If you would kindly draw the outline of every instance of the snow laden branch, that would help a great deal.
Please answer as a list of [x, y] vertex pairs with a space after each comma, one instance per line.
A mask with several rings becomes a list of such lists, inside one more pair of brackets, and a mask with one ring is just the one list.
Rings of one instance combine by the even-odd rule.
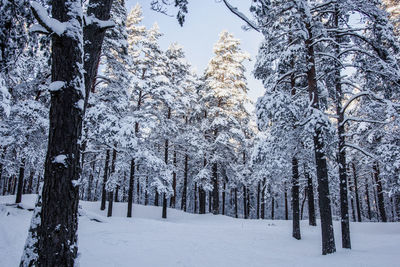
[[353, 96], [347, 101], [345, 105], [344, 104], [341, 110], [341, 113], [344, 113], [351, 103], [357, 99], [363, 96], [368, 96], [371, 94], [368, 92], [363, 92], [359, 93]]
[[223, 0], [223, 2], [230, 11], [237, 16], [242, 20], [251, 28], [257, 31], [258, 32], [260, 32], [260, 30], [256, 24], [249, 19], [246, 15], [239, 11], [237, 7], [232, 6], [227, 0]]
[[39, 3], [35, 1], [31, 1], [30, 3], [31, 5], [31, 9], [33, 14], [37, 20], [39, 22], [40, 26], [38, 25], [31, 29], [33, 31], [51, 34], [53, 33], [57, 35], [58, 36], [60, 36], [65, 33], [66, 29], [66, 23], [61, 22], [49, 16], [47, 10]]
[[377, 157], [373, 154], [372, 154], [367, 151], [366, 151], [360, 147], [354, 144], [348, 143], [347, 144], [346, 142], [345, 147], [348, 147], [356, 150], [360, 152], [366, 156], [372, 158], [372, 159], [376, 159]]
[[106, 30], [114, 27], [115, 25], [115, 23], [111, 20], [101, 20], [97, 18], [96, 18], [93, 14], [88, 16], [86, 15], [84, 16], [84, 20], [85, 26], [94, 25], [98, 27], [98, 28], [102, 30]]

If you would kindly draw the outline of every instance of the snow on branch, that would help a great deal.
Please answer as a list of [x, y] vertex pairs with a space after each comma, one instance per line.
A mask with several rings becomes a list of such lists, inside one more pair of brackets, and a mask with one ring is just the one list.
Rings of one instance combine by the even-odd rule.
[[39, 3], [35, 1], [31, 1], [30, 3], [31, 5], [31, 9], [33, 14], [38, 21], [41, 26], [49, 33], [54, 33], [59, 36], [61, 36], [66, 30], [66, 23], [61, 22], [53, 18], [49, 17], [47, 10]]
[[343, 107], [342, 106], [341, 113], [344, 113], [349, 106], [352, 102], [360, 97], [364, 96], [368, 96], [371, 94], [367, 92], [363, 92], [359, 93], [351, 97]]
[[251, 28], [257, 31], [258, 32], [260, 32], [260, 30], [249, 18], [248, 19], [246, 15], [239, 11], [237, 7], [233, 7], [227, 0], [223, 0], [223, 1], [226, 6], [230, 11], [241, 19]]
[[92, 15], [89, 16], [85, 15], [84, 18], [85, 26], [94, 25], [96, 25], [99, 29], [104, 30], [106, 30], [114, 27], [115, 25], [115, 23], [111, 20], [101, 20]]
[[376, 159], [376, 156], [364, 150], [360, 147], [354, 144], [348, 143], [346, 143], [345, 146], [351, 148], [352, 148], [360, 152], [366, 156], [373, 158], [371, 159]]

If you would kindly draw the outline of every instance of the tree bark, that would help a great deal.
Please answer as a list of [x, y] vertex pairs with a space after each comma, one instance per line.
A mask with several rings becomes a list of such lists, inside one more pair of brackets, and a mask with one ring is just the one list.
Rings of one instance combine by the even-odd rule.
[[107, 194], [106, 189], [106, 185], [108, 177], [109, 164], [110, 152], [108, 149], [106, 152], [106, 156], [105, 163], [103, 180], [102, 189], [101, 205], [100, 210], [105, 210]]
[[288, 214], [288, 197], [287, 192], [286, 181], [284, 184], [284, 196], [285, 212], [285, 220], [288, 220], [289, 219]]
[[133, 193], [135, 170], [135, 161], [132, 157], [131, 161], [130, 172], [129, 186], [128, 191], [128, 204], [127, 217], [130, 218], [132, 217], [133, 198]]
[[234, 195], [235, 201], [234, 199], [235, 203], [235, 218], [238, 218], [238, 191], [237, 187], [235, 187], [234, 191]]
[[257, 211], [256, 213], [257, 219], [260, 219], [260, 192], [261, 194], [260, 189], [261, 191], [260, 186], [260, 182], [259, 180], [257, 187]]
[[366, 176], [365, 183], [365, 197], [367, 205], [367, 209], [368, 219], [371, 220], [372, 218], [370, 202], [369, 195], [368, 180]]
[[223, 182], [223, 186], [222, 197], [222, 215], [225, 215], [225, 202], [226, 192], [225, 194], [226, 188], [226, 184], [227, 183]]
[[300, 223], [299, 202], [299, 176], [298, 165], [298, 161], [296, 157], [293, 157], [292, 160], [292, 210], [293, 216], [292, 214], [293, 230], [292, 235], [295, 239], [300, 240], [301, 238], [300, 227]]
[[21, 160], [19, 172], [18, 185], [16, 197], [16, 202], [14, 203], [20, 203], [22, 199], [23, 187], [24, 180], [25, 166], [25, 160], [24, 158]]
[[176, 182], [177, 184], [176, 177], [176, 170], [175, 172], [177, 165], [177, 156], [176, 151], [174, 151], [173, 156], [173, 162], [175, 169], [173, 172], [173, 179], [172, 185], [173, 191], [173, 195], [170, 200], [170, 206], [171, 208], [175, 208], [176, 204]]
[[308, 203], [309, 221], [309, 225], [314, 226], [316, 226], [316, 218], [315, 211], [314, 198], [313, 183], [312, 178], [307, 171], [305, 171], [305, 175], [307, 182], [307, 193]]
[[[320, 128], [316, 126], [313, 139], [314, 143], [315, 160], [317, 169], [318, 188], [319, 196], [319, 203], [321, 222], [322, 244], [322, 254], [324, 255], [333, 253], [336, 251], [333, 228], [332, 219], [328, 176], [326, 158], [324, 150], [324, 145], [323, 136]], [[308, 69], [307, 70], [307, 77], [309, 96], [310, 101], [312, 101], [312, 107], [317, 110], [319, 110], [319, 94], [318, 94], [315, 64], [315, 58], [313, 44], [313, 36], [311, 24], [307, 24], [306, 26], [308, 33], [308, 39], [306, 40], [307, 56]]]
[[266, 184], [266, 180], [264, 177], [262, 185], [261, 198], [261, 219], [265, 219], [265, 190]]
[[[184, 167], [184, 176], [182, 194], [181, 208], [185, 213], [187, 210], [187, 189], [188, 171], [188, 154], [185, 154]], [[196, 183], [195, 190], [196, 188], [195, 195], [196, 197], [197, 185]], [[197, 198], [195, 201], [195, 206], [197, 203]]]
[[214, 215], [220, 214], [219, 213], [219, 192], [218, 173], [218, 167], [217, 163], [213, 163], [212, 169], [213, 177], [213, 189], [212, 193], [213, 199], [212, 204], [212, 211]]
[[[110, 188], [112, 189], [108, 192], [109, 196], [108, 203], [108, 208], [107, 217], [111, 217], [112, 215], [113, 208], [114, 194], [114, 188]], [[113, 150], [111, 166], [111, 170], [110, 175], [114, 174], [115, 170], [115, 165], [117, 153], [116, 149], [114, 148]]]
[[197, 182], [195, 182], [194, 187], [194, 193], [193, 191], [194, 195], [194, 214], [198, 213], [197, 212]]
[[[162, 218], [166, 219], [167, 217], [167, 198], [166, 193], [163, 193], [163, 201], [162, 214]], [[165, 155], [164, 153], [165, 159], [165, 164], [169, 165], [168, 164], [168, 160], [169, 146], [169, 141], [167, 138], [165, 141]], [[170, 119], [170, 116], [171, 112], [169, 108], [168, 115], [168, 119]]]
[[204, 189], [200, 186], [199, 189], [199, 214], [205, 214], [206, 212], [206, 193]]
[[354, 186], [356, 202], [357, 214], [357, 218], [358, 222], [362, 222], [362, 218], [361, 209], [362, 211], [361, 203], [359, 197], [358, 191], [357, 174], [354, 162], [353, 161], [352, 166], [353, 174]]
[[243, 185], [243, 207], [244, 219], [248, 219], [247, 213], [248, 215], [247, 208], [247, 190], [245, 185]]
[[373, 166], [374, 176], [375, 181], [377, 186], [376, 185], [377, 190], [378, 204], [379, 211], [381, 218], [382, 222], [387, 222], [387, 218], [386, 213], [384, 201], [384, 195], [383, 190], [382, 183], [379, 177], [380, 174], [379, 165], [376, 161]]

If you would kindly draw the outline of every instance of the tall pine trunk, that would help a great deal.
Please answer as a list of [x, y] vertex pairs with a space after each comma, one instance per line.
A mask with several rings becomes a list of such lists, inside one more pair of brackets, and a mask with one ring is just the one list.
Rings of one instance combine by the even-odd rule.
[[265, 196], [266, 182], [266, 178], [264, 178], [262, 183], [261, 200], [261, 219], [265, 219]]
[[[111, 217], [112, 215], [113, 208], [114, 194], [114, 188], [110, 188], [112, 189], [108, 192], [108, 206], [107, 217]], [[117, 153], [116, 149], [114, 148], [113, 150], [111, 166], [111, 171], [110, 175], [113, 175], [115, 172], [115, 165]]]
[[288, 199], [287, 190], [286, 181], [284, 184], [284, 197], [285, 213], [285, 220], [288, 220], [289, 219], [288, 212]]
[[353, 175], [354, 185], [355, 196], [356, 200], [357, 216], [357, 220], [358, 222], [362, 222], [362, 216], [361, 212], [362, 208], [361, 203], [359, 197], [358, 189], [357, 174], [354, 162], [352, 164]]
[[308, 172], [308, 171], [305, 170], [305, 177], [307, 181], [307, 193], [308, 205], [309, 221], [309, 225], [314, 226], [316, 226], [316, 218], [315, 211], [314, 198], [314, 194], [313, 183], [312, 178]]
[[217, 163], [213, 163], [212, 168], [213, 178], [213, 182], [212, 201], [212, 211], [214, 215], [220, 214], [219, 213], [219, 192], [218, 173], [218, 165]]
[[128, 192], [128, 205], [127, 216], [128, 218], [132, 217], [133, 199], [134, 184], [135, 168], [135, 160], [131, 158], [130, 174]]
[[[162, 218], [165, 219], [167, 218], [167, 197], [165, 191], [163, 194], [163, 199], [162, 214]], [[165, 141], [165, 147], [164, 154], [165, 164], [168, 165], [168, 161], [169, 145], [169, 141], [167, 138]], [[169, 108], [168, 113], [168, 119], [170, 119], [171, 110]]]
[[[184, 177], [182, 193], [181, 208], [185, 213], [187, 210], [187, 190], [188, 172], [188, 161], [189, 157], [188, 154], [185, 154], [184, 167]], [[195, 186], [195, 197], [196, 195], [197, 187], [197, 183]], [[195, 199], [195, 205], [197, 205], [197, 199]]]
[[369, 194], [368, 179], [366, 176], [365, 181], [365, 196], [367, 207], [367, 211], [368, 219], [370, 220], [372, 219], [371, 208]]
[[300, 223], [299, 202], [299, 176], [298, 165], [298, 161], [296, 157], [293, 157], [292, 160], [292, 210], [293, 216], [292, 220], [293, 224], [293, 230], [292, 235], [295, 239], [299, 240], [301, 239], [300, 228]]
[[[324, 140], [321, 129], [318, 125], [316, 125], [313, 139], [314, 143], [314, 147], [315, 159], [317, 170], [319, 205], [321, 221], [322, 245], [322, 254], [324, 255], [336, 252], [333, 228], [331, 208], [327, 164], [326, 160]], [[307, 77], [309, 96], [310, 101], [312, 101], [312, 107], [317, 110], [319, 110], [319, 94], [317, 86], [316, 69], [315, 58], [313, 44], [313, 35], [311, 25], [307, 23], [308, 38], [306, 41], [308, 70], [307, 71]]]

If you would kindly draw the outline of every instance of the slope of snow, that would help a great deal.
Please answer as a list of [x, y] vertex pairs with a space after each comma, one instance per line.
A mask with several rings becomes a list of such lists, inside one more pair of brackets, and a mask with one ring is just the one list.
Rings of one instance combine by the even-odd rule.
[[[168, 220], [161, 219], [161, 207], [134, 205], [133, 218], [126, 218], [126, 203], [115, 203], [113, 217], [109, 218], [105, 217], [106, 211], [99, 211], [100, 202], [81, 202], [79, 229], [79, 241], [80, 263], [82, 267], [138, 266], [143, 267], [149, 266], [176, 267], [183, 266], [194, 267], [219, 266], [217, 267], [254, 266], [374, 266], [397, 266], [400, 261], [399, 247], [400, 241], [400, 223], [351, 223], [353, 250], [341, 250], [340, 225], [335, 221], [335, 235], [338, 252], [327, 256], [321, 256], [320, 239], [320, 228], [308, 226], [308, 221], [301, 221], [302, 240], [298, 241], [291, 237], [291, 221], [251, 220], [236, 219], [224, 216], [196, 215], [168, 209]], [[0, 197], [0, 266], [18, 266], [32, 212], [5, 205], [5, 203], [13, 203], [15, 196]], [[32, 208], [36, 195], [24, 195], [22, 206], [27, 209]]]

